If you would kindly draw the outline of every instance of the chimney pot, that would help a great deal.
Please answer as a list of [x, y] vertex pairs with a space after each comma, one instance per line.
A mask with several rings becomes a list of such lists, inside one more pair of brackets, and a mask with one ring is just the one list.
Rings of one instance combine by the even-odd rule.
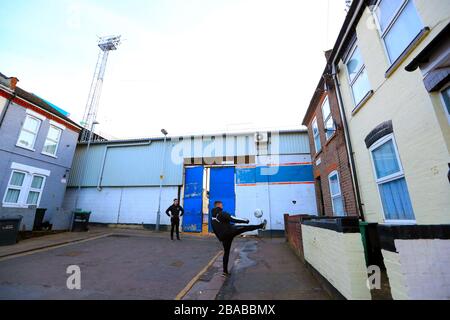
[[19, 79], [15, 77], [12, 77], [9, 79], [10, 83], [10, 89], [15, 90], [18, 82], [19, 82]]

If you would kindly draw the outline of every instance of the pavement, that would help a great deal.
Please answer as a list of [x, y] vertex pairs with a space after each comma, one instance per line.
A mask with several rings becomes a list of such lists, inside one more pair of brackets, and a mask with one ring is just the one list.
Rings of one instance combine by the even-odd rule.
[[[278, 238], [273, 239], [249, 237], [235, 239], [230, 257], [231, 277], [227, 278], [222, 277], [222, 247], [215, 237], [202, 237], [184, 234], [181, 241], [170, 241], [168, 232], [157, 233], [146, 230], [140, 230], [94, 227], [88, 233], [63, 233], [25, 240], [13, 246], [0, 247], [0, 299], [84, 299], [89, 300], [114, 299], [238, 300], [331, 299], [317, 281], [289, 248], [284, 239]], [[65, 284], [68, 278], [67, 267], [74, 265], [79, 266], [81, 271], [81, 290], [69, 290]]]
[[295, 255], [289, 247], [284, 238], [266, 238], [258, 239], [256, 238], [245, 241], [239, 251], [239, 256], [235, 261], [231, 273], [231, 277], [227, 279], [217, 295], [217, 300], [327, 300], [331, 298], [319, 283], [300, 261]]

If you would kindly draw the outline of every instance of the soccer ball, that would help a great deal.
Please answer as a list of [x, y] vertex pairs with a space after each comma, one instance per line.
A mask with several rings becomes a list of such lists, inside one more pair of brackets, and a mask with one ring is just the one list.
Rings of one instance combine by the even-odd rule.
[[261, 218], [263, 215], [263, 211], [260, 209], [256, 209], [254, 213], [255, 217], [257, 218]]

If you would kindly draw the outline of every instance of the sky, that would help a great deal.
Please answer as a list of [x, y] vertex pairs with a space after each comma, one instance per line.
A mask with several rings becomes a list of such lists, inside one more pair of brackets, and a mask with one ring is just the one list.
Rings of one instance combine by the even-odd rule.
[[63, 0], [1, 0], [3, 16], [0, 20], [0, 73], [19, 78], [19, 86], [49, 101], [70, 113], [73, 120], [81, 122], [98, 55], [97, 36], [121, 35], [124, 41], [119, 49], [110, 54], [100, 102], [97, 131], [111, 138], [128, 138], [160, 136], [163, 127], [172, 135], [230, 132], [264, 129], [280, 130], [301, 128], [301, 122], [325, 65], [324, 51], [332, 48], [345, 17], [345, 0]]

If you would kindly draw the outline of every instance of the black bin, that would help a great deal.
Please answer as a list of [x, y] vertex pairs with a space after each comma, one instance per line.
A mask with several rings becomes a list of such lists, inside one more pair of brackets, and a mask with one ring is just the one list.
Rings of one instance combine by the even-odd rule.
[[89, 230], [88, 226], [91, 213], [92, 212], [86, 211], [74, 211], [73, 214], [72, 232], [76, 231], [85, 232]]
[[18, 217], [4, 218], [0, 218], [0, 246], [13, 245], [17, 243], [18, 235], [19, 230], [22, 219], [21, 215]]

